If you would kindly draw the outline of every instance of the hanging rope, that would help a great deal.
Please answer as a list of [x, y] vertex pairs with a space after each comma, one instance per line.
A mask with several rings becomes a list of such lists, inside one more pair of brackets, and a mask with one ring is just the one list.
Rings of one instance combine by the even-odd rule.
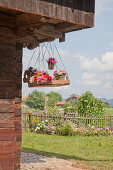
[[[41, 54], [40, 47], [39, 45], [39, 54], [37, 59], [34, 65], [34, 67], [35, 67], [39, 59]], [[43, 45], [42, 49], [43, 51], [44, 43]]]
[[28, 69], [32, 60], [37, 49], [38, 48], [36, 48], [33, 53], [31, 58], [28, 64], [27, 69]]
[[47, 43], [47, 47], [45, 44], [46, 49], [45, 47], [45, 52], [43, 53], [42, 51], [42, 60], [44, 69], [45, 71], [44, 59], [47, 49], [48, 45]]
[[50, 48], [54, 59], [54, 55], [53, 50], [50, 42]]
[[66, 72], [67, 72], [66, 69], [66, 68], [61, 57], [57, 48], [54, 42], [53, 43], [54, 45], [58, 54], [63, 66]]

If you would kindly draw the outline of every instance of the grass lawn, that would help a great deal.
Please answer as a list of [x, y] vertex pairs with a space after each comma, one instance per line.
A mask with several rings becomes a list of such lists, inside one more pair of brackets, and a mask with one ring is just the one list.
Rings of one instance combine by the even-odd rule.
[[105, 113], [107, 113], [113, 115], [113, 108], [105, 108]]
[[23, 132], [23, 138], [22, 147], [24, 151], [34, 152], [35, 153], [44, 155], [55, 156], [58, 158], [71, 159], [73, 159], [80, 162], [86, 163], [89, 165], [100, 167], [99, 169], [107, 169], [112, 170], [113, 168], [113, 136], [109, 136], [105, 137], [104, 136], [96, 137], [98, 136], [93, 137], [73, 136], [74, 137], [66, 136], [48, 135], [38, 134], [27, 132]]

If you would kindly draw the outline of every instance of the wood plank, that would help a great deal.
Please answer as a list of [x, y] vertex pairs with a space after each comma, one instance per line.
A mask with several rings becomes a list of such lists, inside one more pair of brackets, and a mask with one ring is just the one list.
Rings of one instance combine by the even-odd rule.
[[62, 86], [69, 85], [70, 84], [70, 80], [52, 80], [52, 82], [50, 82], [47, 84], [37, 84], [37, 82], [32, 83], [28, 82], [28, 86], [31, 87], [53, 87]]
[[15, 128], [15, 114], [13, 113], [8, 113], [8, 109], [6, 113], [1, 113], [0, 111], [0, 128]]
[[[9, 2], [5, 3], [1, 0], [0, 1], [0, 5], [4, 5], [3, 7], [1, 6], [1, 8], [4, 8], [4, 6], [11, 8], [16, 11], [22, 13], [23, 11], [29, 13], [33, 13], [37, 15], [41, 15], [45, 17], [54, 18], [55, 18], [58, 20], [63, 20], [68, 22], [75, 23], [76, 24], [78, 20], [79, 16], [79, 15], [75, 15], [78, 17], [74, 17], [74, 16], [77, 12], [78, 9], [80, 11], [80, 15], [83, 16], [85, 19], [85, 13], [83, 12], [87, 12], [88, 13], [88, 17], [91, 14], [95, 15], [94, 14], [95, 0], [92, 0], [92, 4], [91, 1], [89, 4], [89, 0], [86, 0], [86, 5], [83, 5], [83, 1], [85, 0], [79, 1], [77, 1], [77, 5], [76, 6], [74, 2], [74, 10], [72, 6], [73, 5], [73, 1], [70, 1], [70, 5], [68, 0], [67, 1], [63, 3], [63, 1], [59, 0], [51, 2], [47, 1], [48, 0], [44, 1], [38, 0], [37, 1], [31, 0], [25, 0], [19, 1], [17, 0], [12, 2], [12, 0], [9, 0]], [[92, 27], [95, 24], [92, 25], [92, 20], [94, 24], [94, 21], [94, 19], [89, 17], [89, 23], [88, 21], [89, 25], [88, 26]], [[80, 24], [83, 25], [87, 26], [87, 24], [85, 21], [86, 20], [80, 20]], [[53, 5], [55, 10], [56, 9], [58, 10], [54, 12], [53, 11]], [[66, 15], [64, 15], [65, 12]], [[62, 12], [63, 10], [63, 13]]]

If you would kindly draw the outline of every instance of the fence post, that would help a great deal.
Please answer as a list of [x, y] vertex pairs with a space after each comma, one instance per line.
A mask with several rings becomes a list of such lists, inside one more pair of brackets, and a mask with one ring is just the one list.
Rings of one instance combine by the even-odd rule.
[[29, 129], [33, 128], [32, 127], [32, 116], [33, 115], [29, 114]]

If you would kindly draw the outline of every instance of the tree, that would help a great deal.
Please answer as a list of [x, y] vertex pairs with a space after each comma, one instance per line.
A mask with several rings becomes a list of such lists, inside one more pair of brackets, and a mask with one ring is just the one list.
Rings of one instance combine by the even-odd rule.
[[29, 97], [26, 99], [25, 104], [29, 106], [28, 107], [32, 108], [37, 109], [43, 110], [45, 105], [45, 96], [44, 92], [40, 92], [36, 90], [34, 91], [30, 94], [29, 93]]
[[56, 92], [52, 92], [54, 91], [51, 92], [46, 95], [48, 98], [48, 100], [47, 105], [53, 107], [55, 106], [57, 101], [61, 101], [62, 99], [62, 95]]
[[79, 98], [78, 99], [77, 108], [78, 106], [78, 113], [81, 115], [91, 114], [95, 115], [102, 114], [104, 113], [104, 109], [103, 109], [104, 107], [102, 106], [104, 106], [102, 101], [97, 99], [98, 98], [95, 98], [91, 92], [88, 91], [85, 93]]
[[79, 96], [75, 94], [71, 94], [70, 97], [70, 98], [72, 97]]
[[66, 102], [63, 106], [63, 108], [68, 108], [72, 107], [72, 106], [70, 102]]

